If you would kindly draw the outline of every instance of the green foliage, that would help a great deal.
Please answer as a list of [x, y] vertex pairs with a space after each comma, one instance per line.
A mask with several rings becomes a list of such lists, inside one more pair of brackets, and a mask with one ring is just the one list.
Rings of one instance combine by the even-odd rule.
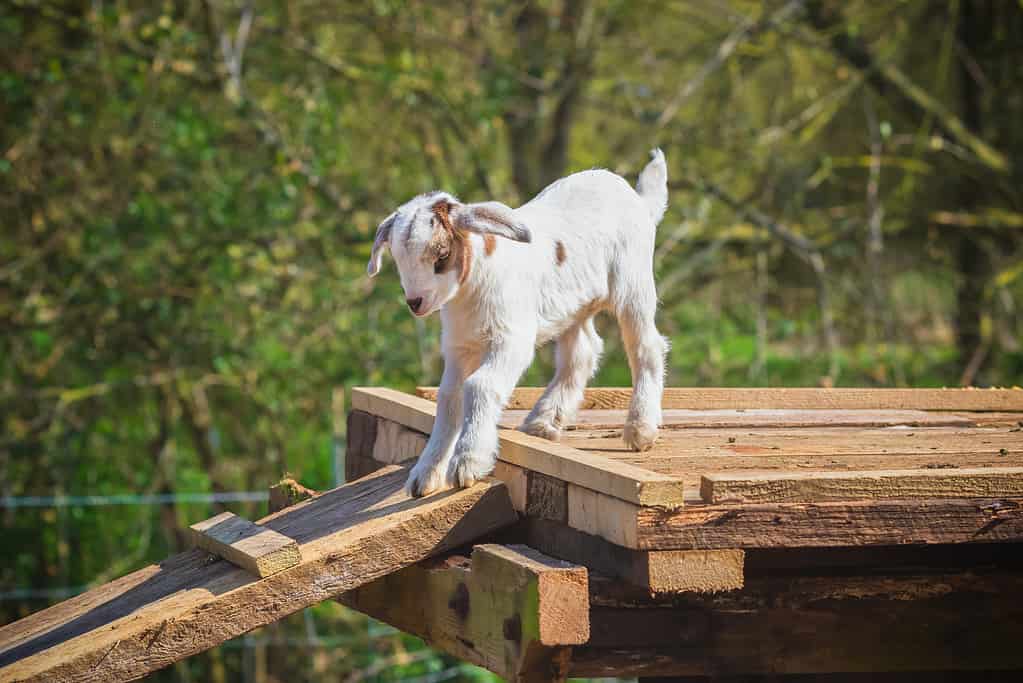
[[[526, 199], [549, 179], [595, 165], [634, 175], [655, 143], [666, 149], [672, 182], [671, 208], [659, 231], [656, 265], [663, 305], [659, 326], [671, 340], [670, 385], [802, 385], [929, 386], [1018, 383], [1023, 370], [1020, 333], [1023, 106], [1018, 46], [1023, 10], [1018, 3], [810, 1], [792, 13], [785, 2], [591, 1], [436, 3], [415, 0], [360, 2], [82, 2], [15, 0], [0, 7], [0, 463], [4, 496], [263, 491], [286, 471], [313, 489], [333, 486], [344, 432], [334, 393], [363, 383], [408, 388], [439, 378], [438, 323], [408, 316], [392, 268], [370, 282], [364, 268], [375, 225], [401, 200], [440, 186], [468, 199]], [[109, 579], [181, 549], [181, 528], [216, 511], [213, 506], [181, 502], [159, 506], [3, 508], [0, 622], [40, 608], [46, 601], [11, 592], [81, 586]], [[302, 615], [158, 675], [173, 680], [350, 676], [355, 680], [441, 680], [482, 676], [394, 634], [370, 638], [366, 620], [331, 604], [311, 611], [321, 641], [299, 646], [310, 626]], [[608, 351], [595, 383], [627, 386], [629, 371], [612, 322], [602, 320]], [[550, 376], [553, 354], [545, 348], [522, 382], [542, 385]], [[251, 519], [263, 513], [259, 503], [229, 505]]]

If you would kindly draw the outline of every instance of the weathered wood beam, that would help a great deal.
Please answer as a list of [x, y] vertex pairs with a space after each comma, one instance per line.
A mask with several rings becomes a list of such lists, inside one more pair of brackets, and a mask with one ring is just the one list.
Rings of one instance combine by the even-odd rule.
[[[768, 409], [718, 409], [714, 410], [664, 409], [662, 413], [661, 430], [765, 428], [810, 428], [911, 426], [916, 427], [975, 427], [979, 418], [990, 418], [990, 413], [968, 414], [914, 410], [858, 410], [790, 409], [786, 410]], [[569, 433], [585, 430], [621, 430], [626, 414], [623, 409], [584, 409], [579, 411], [574, 422], [567, 429]], [[505, 410], [500, 419], [500, 426], [511, 429], [517, 428], [528, 415], [528, 410]], [[1009, 413], [1018, 421], [1023, 415]]]
[[574, 677], [795, 675], [872, 672], [1023, 670], [1023, 601], [1013, 598], [1023, 594], [1023, 575], [1017, 565], [952, 573], [924, 570], [917, 573], [896, 572], [865, 576], [798, 576], [748, 577], [744, 590], [710, 596], [691, 593], [674, 596], [652, 597], [591, 574], [591, 638], [587, 645], [574, 648], [570, 674]]
[[[683, 489], [681, 480], [639, 467], [512, 430], [499, 431], [499, 459], [504, 462], [569, 481], [618, 499], [640, 505], [679, 506], [683, 504]], [[353, 408], [374, 414], [423, 433], [431, 432], [437, 405], [431, 401], [386, 388], [354, 388], [352, 394]]]
[[[579, 489], [557, 479], [500, 462], [493, 473], [508, 486], [513, 506], [528, 519], [523, 528], [527, 544], [550, 555], [581, 564], [609, 576], [617, 577], [655, 592], [699, 591], [709, 592], [733, 590], [743, 585], [744, 554], [742, 550], [725, 549], [707, 550], [636, 550], [613, 543], [600, 536], [582, 532], [567, 525], [568, 518], [588, 514], [584, 509], [573, 512], [571, 506], [577, 501]], [[604, 536], [619, 536], [613, 520], [605, 520]], [[617, 499], [600, 500], [612, 512], [616, 507]], [[576, 524], [589, 528], [588, 524], [576, 518]]]
[[487, 669], [509, 681], [564, 680], [571, 646], [585, 643], [589, 638], [589, 606], [586, 568], [553, 559], [525, 546], [479, 545], [474, 548], [470, 558], [459, 556], [421, 563], [377, 580], [340, 596], [339, 601], [372, 617], [424, 639], [431, 646]]
[[0, 681], [118, 681], [135, 679], [258, 627], [412, 564], [470, 542], [517, 520], [504, 484], [490, 478], [473, 487], [420, 499], [410, 499], [403, 491], [407, 470], [392, 466], [366, 478], [338, 488], [259, 520], [260, 524], [298, 541], [302, 558], [300, 564], [262, 579], [197, 549], [171, 557], [159, 565], [152, 565], [0, 629]]
[[807, 503], [694, 505], [677, 510], [638, 507], [635, 513], [635, 545], [640, 549], [719, 548], [786, 548], [988, 542], [1017, 542], [1023, 539], [1023, 498], [986, 498], [982, 499], [898, 500]]
[[[977, 389], [973, 388], [937, 389], [787, 388], [681, 388], [669, 387], [664, 389], [661, 407], [700, 410], [729, 409], [831, 409], [835, 410], [856, 409], [936, 410], [945, 411], [1023, 411], [1023, 389]], [[626, 409], [631, 399], [631, 388], [586, 388], [581, 409]], [[537, 387], [516, 388], [506, 408], [530, 410], [545, 389]], [[416, 395], [436, 401], [436, 387], [419, 387]]]
[[527, 519], [517, 530], [521, 531], [527, 544], [547, 554], [584, 565], [607, 576], [617, 578], [655, 593], [674, 593], [692, 591], [708, 593], [739, 589], [744, 585], [744, 551], [727, 549], [700, 550], [639, 551], [612, 544], [598, 537], [583, 533], [561, 524], [539, 519]]
[[189, 527], [194, 548], [201, 548], [238, 566], [259, 577], [266, 577], [301, 563], [301, 554], [297, 541], [273, 530], [253, 523], [230, 512], [224, 512]]
[[1023, 497], [1023, 468], [989, 467], [973, 468], [845, 471], [839, 472], [731, 472], [724, 474], [704, 475], [701, 480], [701, 497], [708, 503], [807, 503], [827, 501], [873, 500], [919, 498], [943, 499], [960, 498]]

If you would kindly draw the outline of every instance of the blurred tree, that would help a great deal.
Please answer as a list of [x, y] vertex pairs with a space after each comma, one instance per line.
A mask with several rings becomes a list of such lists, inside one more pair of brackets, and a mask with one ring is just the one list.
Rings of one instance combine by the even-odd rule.
[[[1023, 287], [1023, 94], [1023, 4], [996, 0], [768, 0], [522, 0], [515, 2], [165, 0], [6, 0], [0, 6], [0, 482], [3, 497], [165, 493], [160, 506], [17, 507], [6, 497], [0, 519], [6, 551], [0, 565], [0, 620], [6, 621], [92, 582], [109, 578], [181, 548], [183, 525], [211, 514], [215, 505], [184, 502], [180, 492], [262, 491], [286, 469], [317, 489], [335, 484], [332, 397], [339, 386], [434, 383], [439, 375], [438, 324], [408, 317], [393, 273], [370, 282], [363, 269], [376, 223], [411, 194], [442, 187], [469, 199], [523, 200], [566, 172], [599, 165], [633, 175], [656, 144], [667, 152], [673, 193], [654, 256], [663, 304], [660, 325], [673, 340], [669, 381], [674, 384], [1013, 385], [1023, 372], [1018, 303]], [[475, 675], [387, 631], [370, 638], [363, 619], [335, 607], [327, 606], [161, 675], [175, 680], [344, 675], [352, 680]], [[629, 370], [610, 328], [600, 384], [627, 384]], [[551, 364], [544, 353], [523, 383], [545, 383]], [[223, 502], [247, 516], [259, 515], [260, 502]]]

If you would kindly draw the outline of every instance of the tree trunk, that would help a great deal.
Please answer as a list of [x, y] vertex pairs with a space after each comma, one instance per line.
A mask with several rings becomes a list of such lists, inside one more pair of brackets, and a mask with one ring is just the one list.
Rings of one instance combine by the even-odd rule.
[[[988, 256], [974, 231], [961, 230], [955, 248], [955, 264], [958, 272], [956, 330], [956, 343], [961, 367], [974, 366], [968, 381], [974, 379], [982, 366], [983, 360], [970, 364], [976, 354], [981, 353], [981, 320], [984, 306], [983, 299], [991, 268]], [[990, 19], [992, 15], [989, 3], [982, 0], [961, 1], [957, 29], [957, 38], [966, 54], [959, 60], [961, 105], [964, 123], [971, 131], [982, 131], [983, 118], [980, 87], [966, 65], [966, 58], [974, 58], [991, 37]], [[958, 186], [959, 210], [971, 213], [983, 205], [982, 196], [983, 188], [965, 172]]]

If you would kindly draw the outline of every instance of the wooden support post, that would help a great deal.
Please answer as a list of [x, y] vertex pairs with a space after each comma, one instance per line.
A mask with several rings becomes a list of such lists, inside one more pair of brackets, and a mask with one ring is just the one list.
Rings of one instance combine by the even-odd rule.
[[221, 557], [259, 577], [266, 577], [299, 564], [302, 555], [295, 540], [273, 530], [255, 524], [230, 512], [225, 512], [189, 526], [192, 537], [193, 545]]
[[384, 466], [372, 460], [373, 446], [376, 440], [378, 418], [371, 414], [358, 410], [353, 410], [348, 414], [347, 425], [347, 443], [345, 457], [345, 480], [349, 482], [354, 481]]
[[525, 546], [480, 545], [474, 548], [471, 558], [457, 556], [413, 566], [340, 596], [340, 602], [409, 633], [422, 637], [428, 644], [464, 660], [483, 667], [510, 681], [563, 680], [566, 674], [570, 647], [589, 640], [587, 569], [551, 558]]

